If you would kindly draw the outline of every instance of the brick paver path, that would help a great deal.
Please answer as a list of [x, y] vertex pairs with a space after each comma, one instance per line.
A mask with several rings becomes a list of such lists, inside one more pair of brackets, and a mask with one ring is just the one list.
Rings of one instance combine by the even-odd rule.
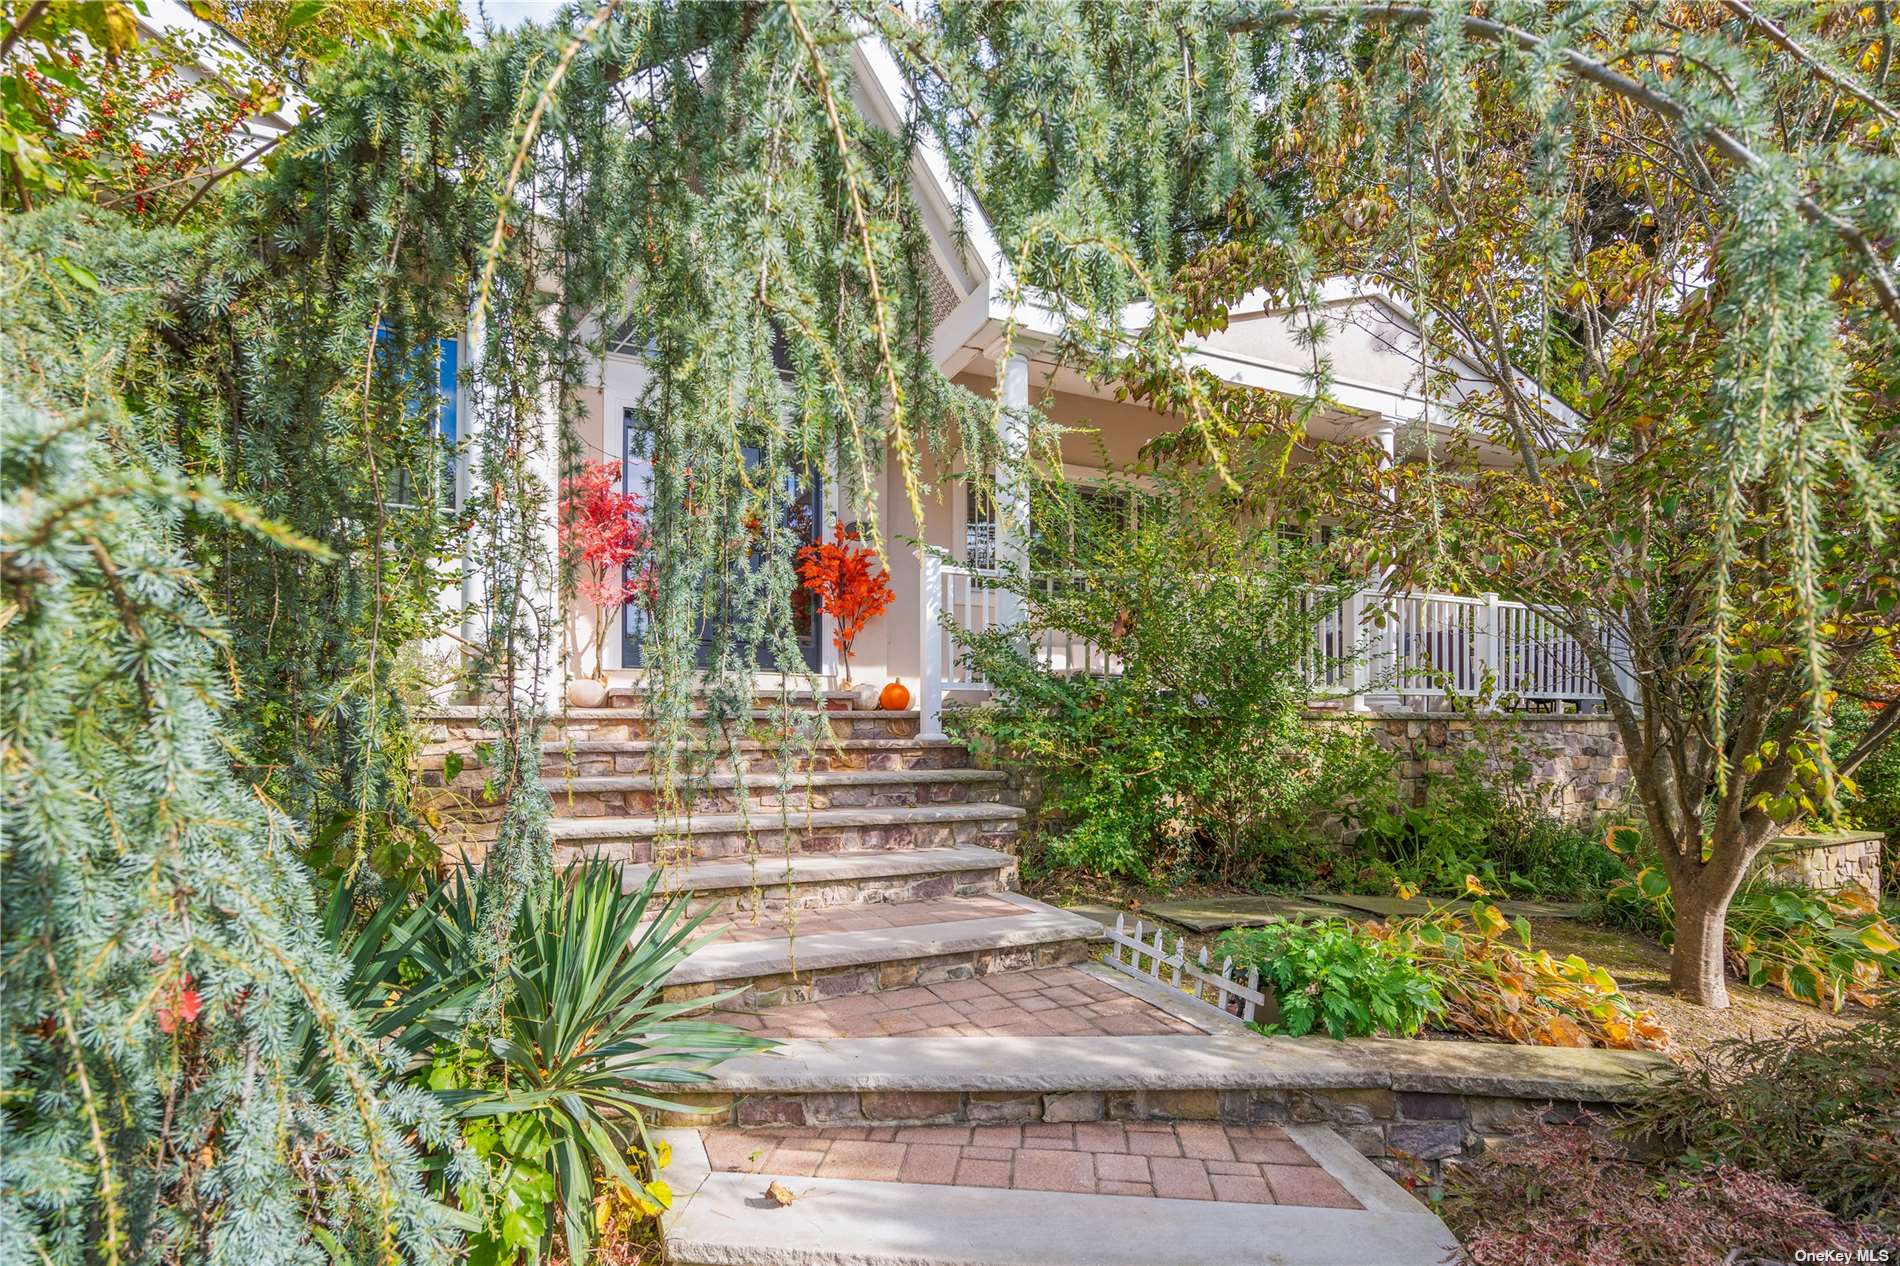
[[1015, 972], [747, 1012], [714, 1012], [711, 1017], [764, 1035], [781, 1038], [809, 1038], [960, 1035], [1061, 1036], [1200, 1034], [1201, 1029], [1075, 968], [1061, 967]]
[[714, 1171], [907, 1183], [1356, 1209], [1359, 1203], [1278, 1127], [1185, 1123], [1101, 1123], [1063, 1124], [836, 1127], [768, 1131], [708, 1130], [703, 1135]]
[[[807, 937], [827, 933], [874, 931], [986, 918], [1013, 918], [1023, 916], [1024, 908], [993, 896], [975, 896], [962, 898], [839, 906], [788, 912], [713, 914], [700, 929], [705, 932], [720, 931], [720, 942], [746, 942], [794, 936]], [[761, 862], [758, 881], [764, 885], [774, 881], [771, 865]]]

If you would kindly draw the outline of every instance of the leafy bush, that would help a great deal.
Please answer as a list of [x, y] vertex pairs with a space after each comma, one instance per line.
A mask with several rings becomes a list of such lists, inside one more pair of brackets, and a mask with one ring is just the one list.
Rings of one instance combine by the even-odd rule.
[[1534, 777], [1533, 755], [1519, 726], [1497, 725], [1474, 715], [1474, 744], [1456, 752], [1450, 772], [1425, 774], [1423, 804], [1385, 803], [1367, 817], [1355, 843], [1364, 861], [1358, 879], [1360, 885], [1376, 889], [1398, 883], [1436, 895], [1462, 892], [1464, 875], [1476, 874], [1489, 890], [1516, 896], [1569, 900], [1593, 899], [1628, 872], [1619, 858], [1602, 846], [1599, 826], [1565, 821], [1555, 810], [1556, 788]]
[[[492, 1266], [541, 1255], [559, 1228], [571, 1261], [585, 1260], [593, 1226], [597, 1174], [619, 1201], [656, 1214], [671, 1198], [655, 1170], [665, 1159], [646, 1133], [646, 1110], [680, 1111], [651, 1088], [702, 1083], [719, 1060], [771, 1045], [729, 1026], [685, 1017], [721, 1000], [660, 1001], [666, 978], [706, 938], [693, 935], [704, 916], [687, 918], [684, 894], [655, 900], [657, 875], [640, 891], [622, 894], [619, 868], [599, 861], [572, 870], [557, 893], [523, 904], [507, 966], [511, 986], [499, 1026], [490, 1033], [466, 1029], [486, 985], [474, 882], [466, 867], [415, 902], [397, 893], [353, 929], [338, 915], [352, 904], [344, 888], [331, 902], [328, 927], [353, 966], [352, 997], [366, 1012], [365, 1026], [411, 1056], [415, 1074], [460, 1121], [461, 1155], [445, 1157], [440, 1191], [476, 1220], [468, 1245], [472, 1261]], [[627, 1156], [654, 1159], [636, 1174]]]
[[1321, 1027], [1334, 1038], [1390, 1033], [1410, 1036], [1443, 1012], [1445, 1005], [1432, 979], [1399, 944], [1363, 933], [1342, 920], [1307, 923], [1281, 922], [1258, 928], [1229, 931], [1219, 939], [1219, 953], [1232, 956], [1242, 967], [1259, 967], [1262, 983], [1271, 987], [1279, 1014], [1274, 1022], [1256, 1025], [1263, 1032], [1303, 1036]]
[[[1140, 521], [1131, 523], [1061, 485], [1046, 489], [1033, 573], [1008, 569], [995, 583], [1020, 599], [1026, 615], [1021, 626], [972, 636], [960, 646], [962, 657], [993, 687], [990, 701], [946, 718], [960, 733], [992, 742], [1046, 775], [1044, 807], [1056, 829], [1046, 842], [1050, 864], [1142, 880], [1188, 872], [1249, 879], [1257, 855], [1290, 837], [1308, 837], [1314, 815], [1350, 800], [1385, 766], [1357, 734], [1310, 726], [1303, 715], [1313, 692], [1304, 673], [1319, 623], [1338, 599], [1312, 587], [1305, 556], [1267, 531], [1241, 526], [1217, 504], [1164, 484], [1160, 493], [1142, 493]], [[1044, 640], [1078, 649], [1078, 672], [1047, 668], [1034, 652]], [[1089, 671], [1080, 671], [1080, 647], [1091, 647]], [[1116, 676], [1094, 675], [1113, 662]]]
[[1761, 1039], [1730, 1039], [1715, 1044], [1674, 1075], [1653, 1080], [1628, 1116], [1633, 1127], [1685, 1150], [1691, 1159], [1720, 1161], [1771, 1174], [1802, 1187], [1843, 1218], [1885, 1218], [1888, 1229], [1900, 1231], [1900, 1013], [1888, 1010], [1857, 1026]]
[[1587, 1125], [1544, 1125], [1473, 1163], [1447, 1169], [1441, 1213], [1464, 1247], [1471, 1266], [1728, 1266], [1745, 1245], [1749, 1261], [1794, 1261], [1796, 1252], [1828, 1248], [1853, 1252], [1855, 1235], [1799, 1190], [1767, 1176], [1727, 1165], [1700, 1168], [1652, 1167], [1605, 1156], [1602, 1141]]
[[[1900, 934], [1867, 893], [1851, 888], [1830, 894], [1780, 886], [1762, 877], [1749, 880], [1732, 899], [1727, 916], [1727, 963], [1730, 973], [1756, 987], [1773, 986], [1798, 1001], [1836, 1011], [1847, 1001], [1874, 1007], [1900, 995]], [[1631, 878], [1614, 885], [1603, 899], [1604, 916], [1611, 922], [1651, 933], [1667, 947], [1673, 943], [1673, 899], [1661, 870], [1647, 865]]]

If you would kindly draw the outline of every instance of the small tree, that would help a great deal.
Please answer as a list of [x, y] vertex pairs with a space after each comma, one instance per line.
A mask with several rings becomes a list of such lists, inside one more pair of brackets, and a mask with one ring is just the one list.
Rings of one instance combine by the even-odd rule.
[[859, 532], [840, 521], [834, 524], [833, 540], [804, 546], [797, 555], [798, 574], [805, 587], [817, 597], [825, 614], [835, 622], [832, 641], [843, 657], [845, 683], [851, 682], [850, 659], [855, 640], [869, 621], [882, 613], [894, 597], [883, 571], [871, 570], [878, 556], [875, 549], [859, 544]]
[[593, 679], [605, 681], [604, 648], [612, 613], [633, 599], [650, 597], [654, 582], [648, 557], [650, 542], [641, 498], [621, 489], [621, 464], [617, 461], [589, 461], [564, 485], [560, 540], [564, 552], [577, 568], [576, 592], [599, 609], [592, 633]]

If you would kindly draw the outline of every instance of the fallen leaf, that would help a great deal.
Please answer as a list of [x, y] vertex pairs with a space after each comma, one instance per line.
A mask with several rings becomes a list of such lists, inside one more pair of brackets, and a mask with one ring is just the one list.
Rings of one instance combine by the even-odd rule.
[[780, 1206], [788, 1206], [793, 1203], [796, 1198], [792, 1192], [780, 1182], [774, 1181], [769, 1184], [765, 1194], [770, 1199]]

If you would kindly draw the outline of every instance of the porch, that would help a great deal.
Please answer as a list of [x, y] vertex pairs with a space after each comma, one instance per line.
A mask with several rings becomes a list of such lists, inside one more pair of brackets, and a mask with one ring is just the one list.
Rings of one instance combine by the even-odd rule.
[[[1507, 700], [1526, 712], [1592, 713], [1603, 711], [1605, 695], [1579, 641], [1530, 607], [1489, 594], [1473, 597], [1418, 590], [1385, 591], [1372, 586], [1352, 593], [1318, 624], [1306, 668], [1316, 707], [1361, 712], [1423, 712], [1447, 708], [1452, 698]], [[924, 734], [939, 735], [945, 702], [973, 702], [989, 694], [990, 686], [958, 653], [960, 638], [1017, 623], [1016, 599], [998, 586], [1000, 570], [948, 563], [932, 552], [922, 558], [918, 705]], [[1116, 657], [1097, 645], [1046, 630], [1034, 639], [1036, 658], [1052, 672], [1113, 677], [1122, 670]]]

